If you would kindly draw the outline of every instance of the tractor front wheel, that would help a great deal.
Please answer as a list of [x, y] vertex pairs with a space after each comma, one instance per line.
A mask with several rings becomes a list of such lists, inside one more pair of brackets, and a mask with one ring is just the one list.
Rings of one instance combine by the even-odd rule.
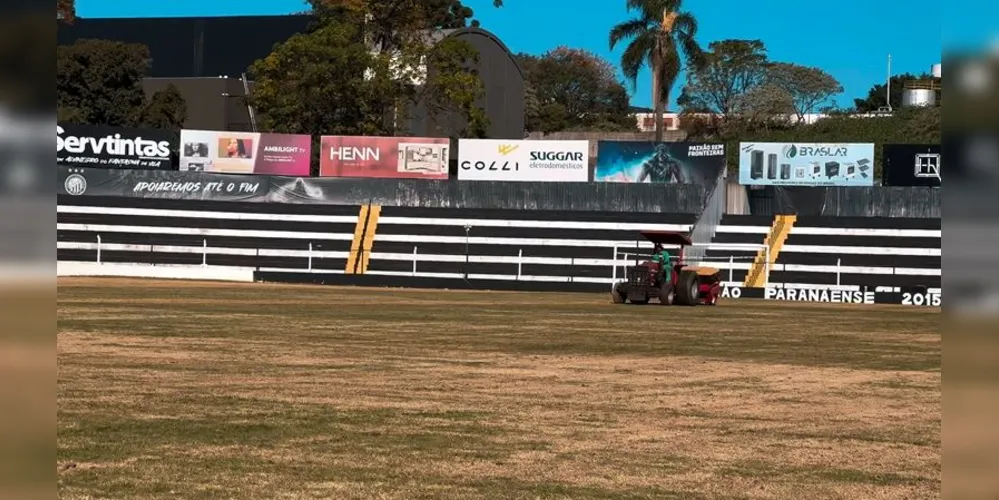
[[699, 302], [699, 285], [697, 273], [689, 271], [681, 271], [677, 279], [676, 294], [676, 302], [682, 305], [693, 306]]
[[659, 303], [662, 305], [672, 305], [675, 301], [675, 292], [674, 288], [670, 282], [664, 282], [660, 290], [659, 299]]
[[613, 303], [617, 304], [621, 304], [625, 303], [626, 299], [627, 292], [625, 283], [618, 283], [612, 290], [612, 297]]

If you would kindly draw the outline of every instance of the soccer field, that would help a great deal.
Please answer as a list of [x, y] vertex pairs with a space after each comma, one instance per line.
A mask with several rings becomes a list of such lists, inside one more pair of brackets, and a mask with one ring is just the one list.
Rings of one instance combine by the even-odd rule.
[[284, 499], [922, 499], [940, 498], [941, 346], [939, 309], [723, 300], [716, 308], [613, 305], [607, 295], [376, 289], [77, 278], [58, 279], [58, 467], [60, 499], [174, 499], [227, 498]]

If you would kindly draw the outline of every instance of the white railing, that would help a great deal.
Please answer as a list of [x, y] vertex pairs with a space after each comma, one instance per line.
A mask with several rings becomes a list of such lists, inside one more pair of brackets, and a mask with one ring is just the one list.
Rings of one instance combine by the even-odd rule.
[[[759, 252], [762, 248], [764, 252], [764, 286], [769, 285], [770, 262], [770, 250], [767, 245], [759, 244], [736, 244], [714, 243], [712, 244], [695, 244], [691, 247], [703, 247], [704, 251], [698, 252], [700, 258], [696, 260], [699, 265], [704, 263], [711, 262], [712, 258], [705, 256], [707, 250], [723, 250]], [[618, 281], [617, 276], [618, 258], [623, 256], [621, 263], [624, 277], [626, 269], [631, 256], [637, 258], [650, 258], [651, 254], [623, 252], [619, 252], [619, 247], [614, 247], [614, 266], [612, 274], [612, 285]], [[736, 256], [730, 255], [727, 259], [719, 258], [720, 263], [728, 260], [729, 283], [733, 280]], [[755, 261], [756, 255], [751, 256], [739, 256], [739, 260]], [[679, 247], [665, 247], [672, 250]]]
[[[150, 252], [200, 254], [202, 267], [208, 267], [208, 255], [237, 255], [262, 257], [306, 257], [308, 271], [321, 270], [314, 267], [314, 258], [349, 258], [350, 251], [319, 251], [312, 241], [303, 250], [285, 249], [235, 248], [218, 248], [210, 247], [205, 237], [199, 247], [166, 245], [121, 244], [106, 244], [98, 233], [95, 244], [62, 242], [58, 246], [64, 248], [96, 250], [96, 264], [106, 263], [105, 252], [110, 251], [145, 251]], [[837, 258], [834, 265], [825, 266], [817, 265], [769, 264], [770, 256], [769, 247], [761, 244], [712, 244], [703, 246], [710, 250], [757, 251], [764, 249], [765, 267], [764, 287], [770, 284], [769, 274], [773, 271], [795, 271], [821, 273], [835, 273], [837, 286], [842, 286], [842, 273], [876, 274], [939, 275], [939, 269], [917, 269], [890, 267], [868, 267], [858, 268], [850, 265], [845, 272], [841, 257]], [[593, 267], [610, 264], [612, 268], [611, 283], [615, 283], [619, 280], [618, 267], [622, 268], [621, 279], [625, 275], [628, 265], [632, 265], [640, 259], [647, 260], [652, 254], [635, 251], [629, 246], [627, 251], [622, 252], [620, 246], [614, 246], [612, 259], [544, 258], [525, 256], [522, 248], [518, 250], [517, 257], [477, 256], [473, 261], [516, 265], [516, 280], [523, 278], [523, 264], [528, 263]], [[741, 256], [703, 257], [695, 264], [716, 267], [727, 272], [729, 282], [734, 282], [734, 271], [741, 269], [745, 262], [749, 262], [748, 270], [756, 258], [756, 254]], [[471, 262], [468, 255], [443, 255], [420, 254], [418, 246], [414, 246], [409, 259], [412, 265], [409, 274], [414, 277], [420, 275], [418, 262]], [[382, 253], [381, 259], [396, 260], [408, 260], [405, 256]], [[577, 276], [567, 276], [565, 280], [574, 281]]]

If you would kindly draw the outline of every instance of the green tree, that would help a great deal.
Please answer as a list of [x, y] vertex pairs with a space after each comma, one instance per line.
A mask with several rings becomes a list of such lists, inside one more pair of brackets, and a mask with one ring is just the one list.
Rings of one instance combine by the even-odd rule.
[[538, 98], [537, 93], [529, 81], [525, 81], [524, 101], [525, 105], [525, 132], [540, 130], [540, 102]]
[[410, 27], [419, 30], [452, 29], [465, 27], [472, 23], [474, 11], [459, 0], [307, 0], [314, 15], [321, 19], [327, 19], [360, 13], [365, 17], [365, 36], [369, 45], [386, 50], [394, 50], [411, 41], [406, 38], [413, 33]]
[[140, 126], [172, 130], [182, 129], [187, 118], [187, 107], [184, 99], [180, 92], [173, 84], [169, 84], [165, 89], [155, 92], [151, 97], [142, 110], [139, 120]]
[[461, 123], [457, 136], [462, 137], [484, 138], [487, 134], [490, 122], [485, 112], [478, 104], [485, 94], [484, 85], [475, 68], [478, 62], [479, 54], [469, 43], [451, 38], [440, 41], [429, 48], [426, 56], [419, 59], [426, 62], [426, 78], [420, 86], [406, 86], [403, 95], [404, 105], [411, 107], [418, 104], [426, 106], [433, 122], [438, 123], [442, 120], [453, 122], [455, 116]]
[[625, 77], [636, 87], [639, 71], [647, 65], [651, 70], [653, 77], [654, 110], [656, 118], [655, 139], [661, 142], [663, 135], [663, 117], [665, 105], [669, 102], [670, 93], [682, 66], [681, 53], [693, 67], [700, 67], [703, 59], [702, 51], [695, 38], [697, 31], [697, 20], [689, 13], [681, 10], [683, 0], [627, 0], [627, 10], [638, 10], [638, 16], [613, 27], [609, 35], [611, 49], [626, 40], [630, 40], [622, 56], [621, 65]]
[[687, 71], [687, 80], [678, 99], [678, 104], [685, 110], [726, 114], [734, 111], [738, 100], [745, 102], [744, 97], [766, 81], [768, 60], [764, 43], [759, 40], [740, 40], [732, 39], [711, 42], [703, 57], [703, 64], [700, 68], [692, 67]]
[[135, 126], [140, 119], [145, 103], [145, 95], [141, 83], [149, 65], [149, 50], [143, 45], [101, 40], [84, 39], [67, 46], [57, 46], [56, 79], [57, 105], [60, 115], [67, 116], [80, 123], [120, 126]]
[[525, 99], [528, 130], [548, 133], [564, 130], [637, 131], [635, 119], [630, 113], [627, 90], [617, 78], [614, 67], [607, 61], [588, 51], [559, 46], [538, 57], [521, 54], [517, 56], [522, 68], [525, 72], [527, 98]]
[[56, 6], [57, 20], [67, 23], [71, 23], [76, 19], [75, 0], [56, 0]]
[[255, 83], [249, 100], [258, 113], [260, 128], [267, 131], [290, 133], [350, 135], [386, 135], [385, 121], [381, 113], [393, 102], [394, 89], [386, 71], [371, 70], [386, 63], [375, 57], [361, 41], [358, 24], [350, 22], [329, 22], [324, 26], [304, 34], [298, 34], [277, 45], [269, 55], [253, 64], [249, 71]]
[[148, 48], [143, 45], [101, 40], [79, 40], [72, 45], [57, 47], [56, 77], [57, 115], [59, 120], [73, 123], [130, 127], [151, 127], [169, 129], [180, 129], [186, 119], [186, 103], [177, 88], [171, 85], [155, 93], [147, 100], [142, 84], [150, 61]]
[[822, 69], [789, 63], [771, 63], [767, 69], [767, 82], [785, 90], [792, 98], [794, 105], [794, 109], [799, 121], [803, 120], [806, 114], [814, 113], [823, 103], [827, 103], [835, 95], [843, 92], [843, 88], [837, 80]]
[[746, 94], [735, 99], [732, 104], [732, 111], [735, 116], [735, 121], [743, 123], [737, 125], [758, 128], [768, 131], [775, 128], [786, 127], [789, 123], [788, 117], [795, 115], [795, 106], [793, 97], [787, 90], [772, 84], [764, 83], [748, 90]]
[[387, 135], [402, 132], [409, 114], [419, 108], [428, 111], [430, 123], [444, 123], [461, 128], [460, 134], [483, 136], [489, 122], [479, 104], [484, 94], [484, 87], [475, 69], [478, 55], [472, 46], [463, 41], [442, 36], [441, 28], [464, 22], [470, 12], [458, 2], [441, 0], [422, 2], [414, 0], [312, 0], [316, 20], [309, 30], [276, 47], [274, 53], [252, 66], [256, 84], [252, 100], [266, 119], [261, 123], [275, 130], [302, 133]]

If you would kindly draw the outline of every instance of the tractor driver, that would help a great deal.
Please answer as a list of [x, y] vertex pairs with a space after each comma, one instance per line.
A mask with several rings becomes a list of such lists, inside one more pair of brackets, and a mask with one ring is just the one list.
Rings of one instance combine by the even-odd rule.
[[652, 261], [660, 264], [660, 273], [663, 273], [664, 280], [672, 278], [668, 273], [671, 271], [671, 257], [668, 251], [665, 250], [661, 244], [657, 243], [654, 246], [654, 252], [652, 257]]

